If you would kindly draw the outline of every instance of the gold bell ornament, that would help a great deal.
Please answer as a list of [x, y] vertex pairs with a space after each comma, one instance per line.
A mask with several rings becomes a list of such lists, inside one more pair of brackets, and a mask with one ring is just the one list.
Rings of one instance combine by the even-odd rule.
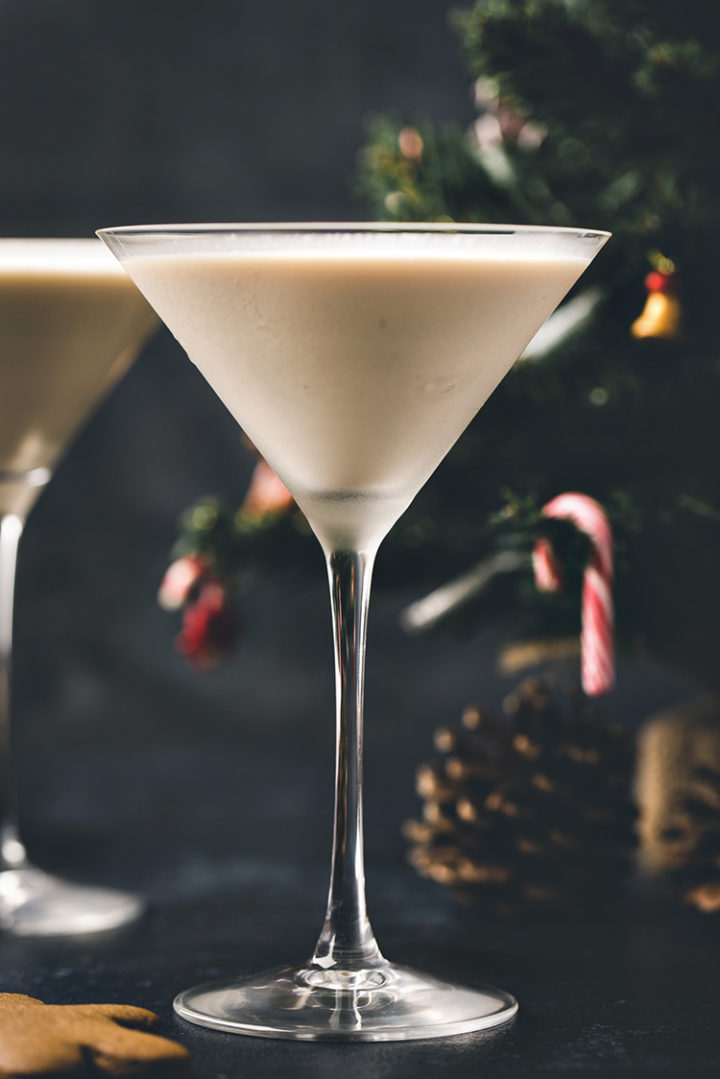
[[[648, 274], [645, 280], [648, 295], [642, 314], [631, 324], [631, 333], [637, 339], [656, 338], [671, 340], [680, 338], [682, 329], [682, 311], [678, 295], [678, 278], [673, 268], [663, 268], [654, 270]], [[672, 266], [669, 260], [663, 260], [666, 266]]]

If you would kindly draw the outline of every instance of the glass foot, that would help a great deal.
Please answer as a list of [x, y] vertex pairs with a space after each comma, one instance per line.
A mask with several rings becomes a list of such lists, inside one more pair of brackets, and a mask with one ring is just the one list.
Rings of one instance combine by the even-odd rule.
[[205, 984], [181, 993], [173, 1002], [176, 1013], [186, 1020], [207, 1027], [255, 1036], [305, 1040], [393, 1041], [441, 1037], [487, 1029], [510, 1020], [517, 1011], [517, 1002], [506, 992], [485, 986], [474, 989], [459, 987], [402, 966], [387, 964], [376, 968], [358, 971], [325, 970], [312, 966], [283, 968], [245, 979]]
[[25, 866], [0, 872], [0, 928], [5, 931], [24, 936], [65, 935], [91, 933], [114, 929], [134, 920], [143, 912], [143, 901], [129, 893], [71, 883], [32, 867]]

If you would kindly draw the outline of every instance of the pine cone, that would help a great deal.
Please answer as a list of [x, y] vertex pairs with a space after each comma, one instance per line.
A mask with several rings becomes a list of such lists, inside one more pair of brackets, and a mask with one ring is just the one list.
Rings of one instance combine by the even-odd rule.
[[720, 698], [708, 696], [679, 707], [649, 721], [640, 734], [637, 790], [640, 815], [638, 826], [643, 864], [651, 871], [662, 871], [688, 902], [705, 912], [720, 911]]
[[617, 888], [633, 844], [634, 811], [630, 791], [633, 761], [633, 740], [623, 729], [603, 722], [579, 690], [571, 691], [562, 709], [543, 679], [527, 679], [504, 701], [505, 722], [473, 707], [464, 710], [461, 727], [438, 729], [434, 742], [443, 759], [419, 766], [416, 789], [424, 802], [422, 820], [407, 821], [403, 830], [411, 842], [409, 859], [419, 873], [451, 887], [462, 898], [508, 913], [533, 904], [556, 904], [609, 897]]

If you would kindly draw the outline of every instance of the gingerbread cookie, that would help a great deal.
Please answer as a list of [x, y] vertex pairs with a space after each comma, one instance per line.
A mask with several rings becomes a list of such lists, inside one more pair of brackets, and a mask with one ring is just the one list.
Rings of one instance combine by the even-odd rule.
[[138, 1007], [112, 1004], [48, 1005], [37, 999], [21, 994], [0, 993], [0, 1079], [20, 1079], [32, 1076], [97, 1076], [102, 1073], [112, 1076], [178, 1076], [189, 1073], [189, 1053], [183, 1046], [152, 1033], [160, 1022], [154, 1013]]

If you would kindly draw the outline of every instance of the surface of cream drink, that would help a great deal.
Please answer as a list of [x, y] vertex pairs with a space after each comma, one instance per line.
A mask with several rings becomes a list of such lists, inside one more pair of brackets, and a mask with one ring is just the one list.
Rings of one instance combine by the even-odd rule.
[[0, 513], [26, 514], [40, 488], [33, 486], [41, 470], [50, 470], [86, 415], [129, 364], [158, 321], [148, 304], [115, 260], [98, 240], [22, 240], [0, 240]]
[[284, 249], [279, 235], [267, 250], [207, 249], [208, 239], [199, 238], [198, 249], [174, 253], [163, 246], [147, 255], [128, 254], [123, 264], [189, 355], [295, 497], [324, 546], [373, 546], [395, 522], [535, 333], [587, 265], [590, 256], [579, 246], [576, 252], [566, 238], [528, 246], [522, 236], [388, 235], [339, 235], [302, 249]]

